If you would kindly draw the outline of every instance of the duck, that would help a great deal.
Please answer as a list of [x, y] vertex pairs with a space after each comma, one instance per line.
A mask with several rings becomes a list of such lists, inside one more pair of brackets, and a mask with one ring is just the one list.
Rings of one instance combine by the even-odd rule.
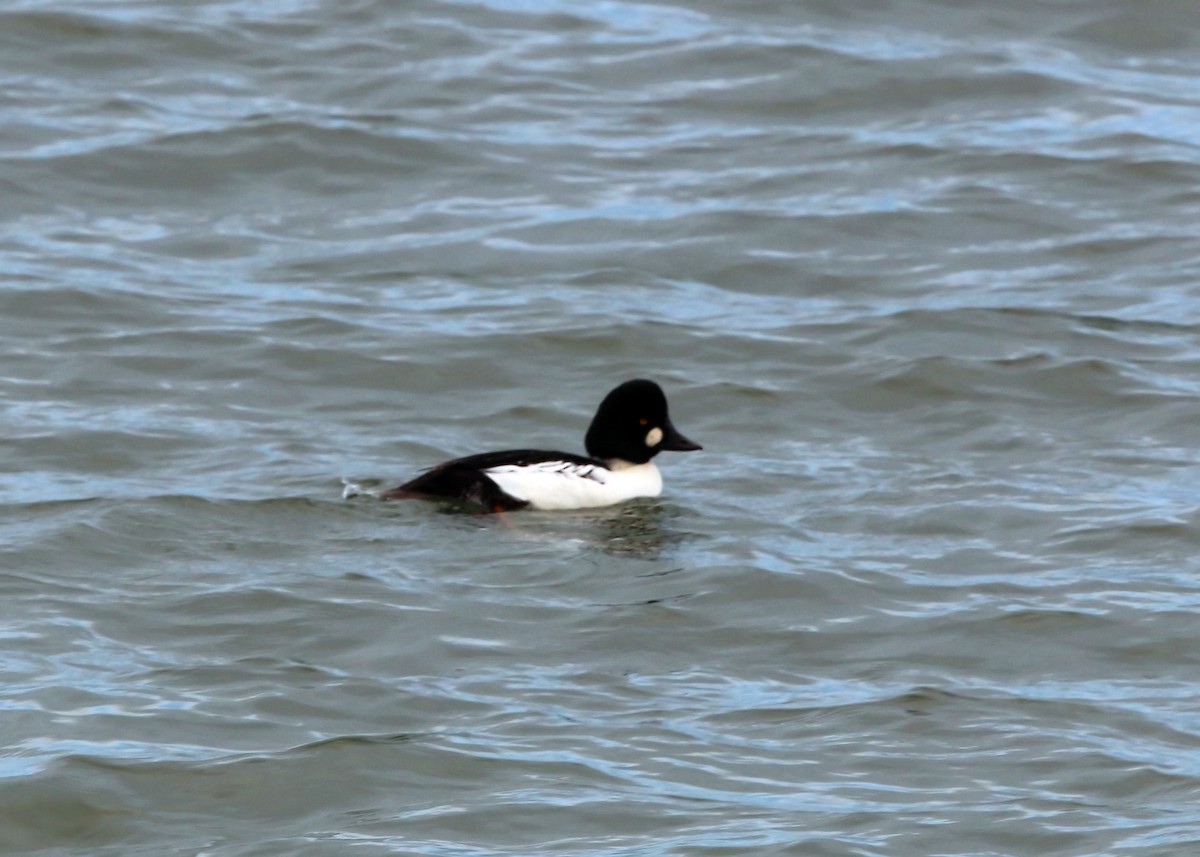
[[658, 497], [663, 489], [662, 477], [653, 460], [661, 451], [701, 451], [702, 446], [688, 439], [672, 425], [664, 392], [656, 382], [639, 378], [620, 383], [603, 398], [584, 437], [585, 455], [535, 449], [514, 449], [483, 453], [442, 462], [399, 486], [378, 493], [382, 499], [439, 499], [459, 501], [493, 513], [521, 510], [568, 510], [606, 507], [641, 497]]

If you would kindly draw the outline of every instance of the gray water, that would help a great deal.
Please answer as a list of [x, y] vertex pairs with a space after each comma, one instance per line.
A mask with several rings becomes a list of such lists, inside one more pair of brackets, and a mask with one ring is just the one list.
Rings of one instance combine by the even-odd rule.
[[[1188, 2], [726, 2], [9, 0], [0, 9], [0, 852], [58, 855], [587, 855], [1156, 856], [1200, 853], [1200, 465], [1200, 12]], [[393, 484], [447, 457], [520, 445], [577, 451], [596, 403], [617, 382], [644, 375], [665, 386], [676, 425], [705, 451], [663, 455], [664, 496], [602, 511], [478, 516], [424, 504], [340, 499], [343, 478]]]

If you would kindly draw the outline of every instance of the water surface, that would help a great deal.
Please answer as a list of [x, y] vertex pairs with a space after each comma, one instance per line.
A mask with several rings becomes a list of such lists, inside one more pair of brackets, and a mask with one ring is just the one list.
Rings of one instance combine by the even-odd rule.
[[[67, 855], [719, 855], [1176, 857], [1200, 844], [1198, 405], [1200, 401], [1200, 24], [1185, 3], [783, 3], [341, 2], [9, 2], [0, 5], [0, 628], [0, 852]], [[595, 404], [617, 382], [644, 375], [666, 387], [675, 423], [706, 450], [663, 457], [664, 497], [591, 512], [473, 516], [421, 504], [341, 500], [342, 478], [397, 482], [446, 457], [517, 445], [578, 450]]]

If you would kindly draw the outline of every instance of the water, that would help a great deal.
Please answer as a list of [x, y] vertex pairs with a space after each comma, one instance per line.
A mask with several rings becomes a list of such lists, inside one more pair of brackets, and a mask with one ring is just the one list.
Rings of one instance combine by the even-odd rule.
[[[1200, 20], [1182, 3], [875, 3], [251, 2], [11, 1], [0, 4], [0, 634], [0, 853], [64, 855], [754, 855], [1175, 857], [1200, 847], [1198, 400], [1200, 396]], [[706, 450], [663, 457], [664, 497], [594, 512], [473, 517], [422, 504], [340, 500], [342, 478], [397, 482], [446, 457], [525, 444], [578, 451], [595, 403], [613, 384], [643, 375], [666, 387], [676, 425]]]

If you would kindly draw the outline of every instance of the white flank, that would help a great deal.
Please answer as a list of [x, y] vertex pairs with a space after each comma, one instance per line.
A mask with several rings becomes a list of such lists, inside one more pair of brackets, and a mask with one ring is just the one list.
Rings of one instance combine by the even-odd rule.
[[610, 469], [561, 461], [550, 461], [529, 465], [504, 465], [486, 469], [485, 473], [507, 494], [530, 503], [531, 507], [538, 510], [566, 510], [607, 506], [637, 497], [659, 496], [662, 489], [661, 475], [653, 462]]

